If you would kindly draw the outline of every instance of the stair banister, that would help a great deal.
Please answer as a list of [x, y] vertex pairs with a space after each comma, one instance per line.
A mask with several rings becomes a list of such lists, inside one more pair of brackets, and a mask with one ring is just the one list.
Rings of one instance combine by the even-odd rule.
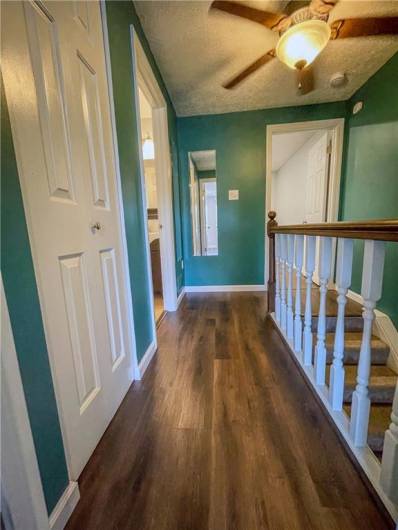
[[317, 338], [317, 343], [315, 349], [314, 362], [315, 380], [318, 385], [325, 385], [326, 359], [326, 347], [325, 343], [326, 337], [326, 303], [327, 287], [331, 272], [332, 246], [332, 237], [320, 237], [319, 250], [319, 257], [318, 261], [319, 265], [319, 272], [318, 272], [320, 283], [320, 300], [318, 317]]
[[280, 241], [281, 245], [280, 249], [281, 259], [280, 263], [281, 265], [281, 326], [283, 331], [287, 331], [287, 309], [286, 286], [286, 273], [287, 251], [287, 235], [283, 234], [284, 235], [280, 235]]
[[353, 256], [353, 239], [339, 239], [338, 244], [336, 267], [336, 286], [338, 294], [337, 300], [338, 304], [338, 310], [333, 353], [333, 359], [330, 376], [329, 396], [331, 404], [333, 410], [338, 411], [342, 410], [343, 406], [345, 371], [343, 362], [344, 356], [344, 338], [345, 308], [347, 300], [347, 291], [351, 284]]
[[[381, 466], [367, 444], [369, 421], [370, 402], [368, 389], [370, 377], [372, 328], [375, 306], [381, 295], [385, 248], [385, 241], [398, 242], [398, 219], [291, 225], [279, 226], [275, 220], [276, 215], [273, 211], [268, 231], [275, 261], [273, 271], [280, 263], [280, 316], [272, 315], [277, 326], [310, 384], [346, 441], [358, 463], [363, 469], [392, 517], [398, 522], [398, 382], [395, 392], [390, 425], [385, 434]], [[363, 328], [358, 362], [356, 386], [352, 398], [350, 419], [343, 410], [344, 390], [344, 353], [345, 343], [344, 324], [347, 293], [351, 283], [353, 256], [353, 240], [363, 240], [365, 244], [361, 293], [363, 300]], [[337, 237], [338, 241], [336, 284], [338, 307], [330, 378], [328, 392], [324, 384], [325, 336], [326, 324], [325, 305], [321, 300], [318, 318], [317, 340], [314, 371], [312, 367], [313, 350], [312, 339], [312, 278], [315, 267], [316, 238], [320, 236], [321, 254], [320, 264], [321, 296], [331, 272], [322, 266], [322, 257], [327, 256], [331, 249], [327, 238]], [[296, 273], [296, 292], [293, 323], [294, 342], [288, 336], [288, 314], [290, 305], [289, 270], [292, 261], [291, 240], [288, 236], [294, 236], [294, 265]], [[301, 272], [304, 260], [306, 282], [304, 327], [301, 316]], [[275, 248], [276, 241], [280, 242], [279, 251]], [[274, 303], [279, 296], [275, 292]], [[286, 294], [286, 271], [288, 276]], [[276, 285], [277, 280], [275, 276], [273, 280]]]
[[397, 383], [395, 392], [391, 417], [391, 423], [388, 430], [386, 431], [382, 456], [382, 460], [380, 482], [383, 489], [391, 500], [398, 505], [398, 381]]
[[277, 267], [279, 271], [279, 262], [276, 256], [276, 235], [272, 233], [272, 229], [278, 225], [277, 221], [275, 220], [276, 216], [276, 211], [269, 211], [268, 214], [267, 230], [268, 242], [269, 242], [268, 249], [268, 265], [268, 282], [267, 286], [268, 304], [268, 311], [272, 313], [275, 309], [275, 299], [276, 293], [274, 293], [276, 286], [276, 277], [279, 280], [276, 269]]
[[294, 251], [294, 235], [290, 234], [287, 237], [287, 274], [288, 278], [287, 299], [287, 336], [289, 340], [293, 341], [294, 337], [293, 324], [293, 273]]
[[[281, 307], [280, 284], [280, 250], [281, 244], [280, 240], [281, 236], [277, 233], [275, 236], [275, 298], [274, 296], [275, 301], [274, 305], [275, 309], [275, 313], [278, 323], [281, 323]], [[272, 292], [268, 297], [272, 296]]]
[[313, 337], [312, 336], [312, 299], [311, 295], [313, 274], [315, 269], [315, 261], [316, 237], [312, 236], [306, 236], [306, 245], [305, 249], [306, 257], [305, 261], [306, 283], [305, 315], [304, 321], [303, 344], [303, 361], [305, 366], [312, 366]]
[[296, 271], [296, 290], [295, 303], [294, 326], [294, 348], [297, 353], [301, 352], [302, 344], [302, 327], [301, 304], [301, 279], [303, 263], [303, 259], [304, 235], [295, 235], [295, 253], [294, 260]]
[[357, 384], [353, 394], [350, 427], [350, 434], [356, 447], [362, 447], [366, 445], [367, 439], [370, 410], [370, 401], [368, 393], [368, 388], [370, 375], [371, 359], [371, 343], [372, 329], [374, 317], [374, 310], [376, 303], [381, 297], [383, 277], [385, 248], [385, 243], [381, 241], [366, 240], [365, 244], [363, 264], [361, 295], [364, 301], [363, 317], [364, 323], [361, 346], [358, 365], [357, 380]]

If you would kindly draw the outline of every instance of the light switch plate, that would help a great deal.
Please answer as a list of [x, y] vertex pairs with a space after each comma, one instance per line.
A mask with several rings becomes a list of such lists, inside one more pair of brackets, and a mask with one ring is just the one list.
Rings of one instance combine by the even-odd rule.
[[239, 200], [239, 190], [229, 190], [229, 200]]

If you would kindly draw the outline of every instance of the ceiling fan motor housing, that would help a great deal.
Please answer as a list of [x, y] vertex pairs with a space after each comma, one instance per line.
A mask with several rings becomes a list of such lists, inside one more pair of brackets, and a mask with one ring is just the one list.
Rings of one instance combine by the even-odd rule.
[[315, 14], [310, 11], [309, 7], [304, 7], [297, 10], [290, 16], [291, 24], [287, 27], [283, 27], [280, 32], [280, 34], [284, 33], [290, 27], [312, 19], [321, 20], [327, 22], [329, 16], [328, 13], [324, 14]]

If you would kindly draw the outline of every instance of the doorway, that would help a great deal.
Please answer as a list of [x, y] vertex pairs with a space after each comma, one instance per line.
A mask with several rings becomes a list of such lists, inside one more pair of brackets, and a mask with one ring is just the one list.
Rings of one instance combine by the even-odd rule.
[[[138, 138], [144, 139], [140, 151], [140, 166], [143, 209], [147, 216], [144, 228], [145, 232], [147, 250], [146, 257], [148, 274], [148, 287], [151, 294], [151, 299], [153, 318], [153, 341], [148, 350], [154, 353], [157, 343], [156, 332], [155, 301], [158, 306], [156, 312], [157, 316], [163, 311], [170, 312], [177, 310], [177, 294], [174, 229], [172, 183], [172, 173], [168, 124], [167, 103], [157, 81], [138, 37], [131, 25], [131, 34], [133, 69], [137, 115], [137, 126]], [[150, 209], [148, 213], [147, 194], [151, 200], [156, 201], [156, 212]], [[146, 116], [151, 115], [151, 121], [141, 122], [141, 111]], [[141, 110], [140, 93], [144, 96], [146, 110]], [[155, 299], [154, 282], [162, 299]], [[155, 271], [152, 262], [156, 258], [158, 265]], [[151, 247], [150, 242], [151, 237], [158, 240]], [[146, 175], [152, 175], [148, 180], [149, 187], [147, 191]], [[148, 157], [148, 163], [144, 159], [144, 147]], [[145, 125], [152, 127], [146, 132]], [[140, 369], [141, 377], [144, 369]], [[143, 366], [147, 366], [146, 361]]]
[[143, 168], [144, 172], [145, 199], [146, 203], [146, 216], [148, 240], [150, 252], [152, 287], [153, 294], [155, 323], [158, 325], [165, 313], [164, 308], [162, 277], [162, 267], [160, 249], [160, 224], [159, 220], [158, 197], [155, 159], [156, 155], [153, 137], [153, 126], [152, 109], [149, 102], [141, 88], [139, 88], [139, 106]]
[[[275, 210], [277, 214], [276, 219], [279, 225], [310, 223], [337, 222], [338, 216], [344, 123], [344, 119], [333, 119], [308, 122], [289, 123], [267, 126], [267, 143], [266, 148], [267, 162], [266, 185], [266, 213], [271, 210]], [[268, 260], [265, 258], [265, 281], [268, 282]], [[319, 282], [317, 271], [317, 266], [314, 275], [314, 282]], [[266, 238], [266, 258], [268, 255], [268, 238]]]

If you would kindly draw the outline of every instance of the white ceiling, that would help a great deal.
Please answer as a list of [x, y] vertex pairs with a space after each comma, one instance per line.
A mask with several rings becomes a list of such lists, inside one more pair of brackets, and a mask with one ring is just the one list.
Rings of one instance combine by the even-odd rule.
[[[315, 74], [316, 90], [304, 96], [297, 96], [294, 72], [275, 59], [233, 90], [225, 90], [221, 85], [277, 44], [278, 35], [256, 23], [215, 10], [209, 13], [210, 0], [193, 1], [177, 0], [135, 1], [136, 9], [149, 43], [179, 116], [219, 113], [343, 100], [347, 99], [398, 50], [398, 36], [372, 37], [331, 41], [315, 62]], [[357, 16], [377, 16], [398, 15], [398, 1], [380, 1], [341, 0], [331, 13], [329, 21]], [[281, 10], [287, 2], [258, 0], [246, 3], [262, 9]], [[349, 81], [343, 88], [331, 88], [329, 82], [331, 74], [344, 71]]]
[[312, 130], [313, 131], [304, 131], [279, 134], [272, 134], [272, 171], [277, 171], [314, 135], [316, 131]]
[[205, 150], [201, 151], [190, 152], [191, 159], [194, 163], [197, 170], [200, 171], [216, 170], [216, 150]]

